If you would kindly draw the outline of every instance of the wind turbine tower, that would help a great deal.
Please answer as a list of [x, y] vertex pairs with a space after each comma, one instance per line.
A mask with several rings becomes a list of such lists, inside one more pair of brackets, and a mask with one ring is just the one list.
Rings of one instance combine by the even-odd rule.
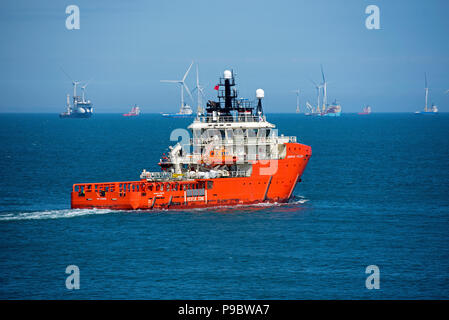
[[77, 81], [72, 79], [68, 73], [61, 67], [60, 67], [62, 71], [70, 81], [71, 81], [74, 88], [73, 89], [73, 96], [74, 100], [76, 96], [76, 89], [77, 85], [81, 83], [81, 81]]
[[429, 91], [428, 86], [426, 72], [425, 74], [425, 112], [427, 112], [428, 106], [428, 93]]
[[320, 93], [322, 86], [317, 84], [313, 81], [311, 79], [311, 81], [314, 85], [317, 90], [317, 106], [316, 111], [317, 113], [321, 112], [320, 109]]
[[199, 73], [198, 62], [196, 65], [196, 86], [194, 90], [197, 90], [197, 114], [199, 115], [203, 113], [202, 103], [202, 99], [204, 96], [204, 88], [200, 85], [199, 80]]
[[325, 110], [327, 107], [327, 83], [325, 77], [324, 70], [323, 72], [323, 67], [321, 64], [321, 69], [322, 77], [323, 81], [321, 85], [323, 89], [323, 103], [322, 112], [325, 112]]
[[83, 103], [86, 102], [85, 99], [85, 90], [89, 83], [92, 79], [88, 81], [81, 87], [82, 93], [82, 101]]
[[296, 98], [297, 96], [296, 103], [296, 113], [300, 113], [300, 98], [299, 100], [300, 90], [298, 89], [296, 90], [292, 91], [295, 93], [296, 93]]

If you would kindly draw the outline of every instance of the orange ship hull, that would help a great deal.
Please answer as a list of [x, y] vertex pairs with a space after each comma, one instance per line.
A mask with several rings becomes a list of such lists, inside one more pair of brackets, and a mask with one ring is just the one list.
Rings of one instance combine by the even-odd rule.
[[253, 161], [252, 174], [248, 177], [241, 177], [206, 179], [200, 179], [177, 181], [149, 181], [145, 180], [126, 182], [98, 183], [86, 183], [73, 185], [71, 196], [71, 208], [103, 208], [121, 210], [181, 209], [223, 206], [242, 204], [252, 204], [264, 202], [284, 202], [288, 201], [308, 162], [311, 155], [311, 147], [296, 143], [286, 143], [286, 157], [279, 160]]

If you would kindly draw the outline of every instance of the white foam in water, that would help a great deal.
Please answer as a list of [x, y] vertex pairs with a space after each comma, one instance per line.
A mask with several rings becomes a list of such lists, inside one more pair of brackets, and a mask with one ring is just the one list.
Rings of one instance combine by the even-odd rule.
[[113, 212], [113, 210], [105, 209], [64, 209], [62, 210], [52, 210], [29, 212], [25, 212], [12, 214], [8, 214], [0, 215], [0, 221], [17, 220], [25, 220], [48, 219], [69, 218], [87, 215], [105, 214]]
[[296, 200], [288, 203], [295, 204], [301, 204], [305, 203], [309, 201], [308, 199], [300, 199]]
[[[64, 209], [60, 210], [51, 210], [28, 212], [0, 214], [0, 221], [28, 220], [49, 219], [69, 218], [88, 215], [108, 214], [115, 211], [108, 209]], [[295, 197], [292, 201], [285, 203], [269, 203], [267, 202], [247, 205], [245, 204], [226, 206], [222, 206], [202, 208], [197, 208], [192, 210], [200, 210], [198, 211], [210, 210], [213, 208], [222, 208], [226, 207], [230, 208], [247, 207], [255, 206], [256, 207], [270, 207], [295, 204], [302, 204], [307, 202], [309, 200], [302, 197]], [[179, 210], [185, 210], [184, 208]], [[162, 211], [168, 211], [167, 209]]]
[[[225, 208], [235, 208], [256, 207], [277, 207], [282, 206], [299, 204], [303, 204], [309, 201], [310, 200], [303, 198], [305, 197], [296, 197], [290, 201], [285, 203], [271, 202], [264, 202], [252, 204], [245, 204], [223, 205], [216, 205], [218, 206], [200, 208], [190, 209], [188, 210], [203, 211], [212, 210], [216, 209]], [[186, 209], [179, 209], [180, 211], [184, 211]]]

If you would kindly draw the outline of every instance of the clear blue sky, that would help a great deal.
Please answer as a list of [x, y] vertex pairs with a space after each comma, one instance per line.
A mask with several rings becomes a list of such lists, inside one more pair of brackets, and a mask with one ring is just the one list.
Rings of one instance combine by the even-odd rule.
[[[324, 65], [329, 84], [328, 88], [329, 100], [338, 99], [346, 112], [357, 112], [365, 104], [371, 104], [375, 112], [411, 112], [423, 107], [424, 91], [424, 71], [428, 73], [431, 98], [443, 111], [449, 111], [449, 94], [442, 93], [449, 88], [449, 0], [412, 1], [408, 0], [383, 1], [379, 0], [241, 1], [111, 1], [78, 0], [58, 1], [6, 0], [0, 2], [0, 32], [1, 36], [0, 69], [2, 74], [0, 86], [0, 112], [61, 112], [64, 108], [66, 93], [71, 92], [71, 83], [61, 71], [60, 66], [76, 79], [83, 80], [94, 78], [87, 90], [88, 97], [94, 102], [96, 112], [125, 112], [136, 102], [146, 112], [178, 111], [179, 105], [179, 89], [175, 85], [159, 83], [160, 79], [176, 79], [181, 77], [192, 60], [199, 63], [201, 81], [210, 100], [216, 96], [213, 87], [224, 69], [233, 68], [236, 72], [241, 96], [253, 98], [258, 87], [265, 89], [265, 108], [267, 112], [294, 112], [296, 99], [291, 91], [299, 87], [303, 92], [302, 100], [315, 101], [315, 90], [308, 79], [320, 81], [320, 62]], [[81, 29], [68, 31], [65, 27], [66, 5], [75, 4], [80, 7]], [[365, 28], [365, 7], [370, 4], [379, 5], [381, 30], [369, 30]], [[193, 71], [188, 78], [189, 87], [193, 89], [195, 76]]]

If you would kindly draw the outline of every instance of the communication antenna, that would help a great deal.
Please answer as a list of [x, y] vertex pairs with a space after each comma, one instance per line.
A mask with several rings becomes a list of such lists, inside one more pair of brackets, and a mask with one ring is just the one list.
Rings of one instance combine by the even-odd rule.
[[257, 114], [260, 116], [264, 115], [263, 114], [262, 102], [261, 102], [264, 97], [264, 90], [262, 89], [257, 89], [256, 92], [256, 99], [258, 100], [257, 109]]

